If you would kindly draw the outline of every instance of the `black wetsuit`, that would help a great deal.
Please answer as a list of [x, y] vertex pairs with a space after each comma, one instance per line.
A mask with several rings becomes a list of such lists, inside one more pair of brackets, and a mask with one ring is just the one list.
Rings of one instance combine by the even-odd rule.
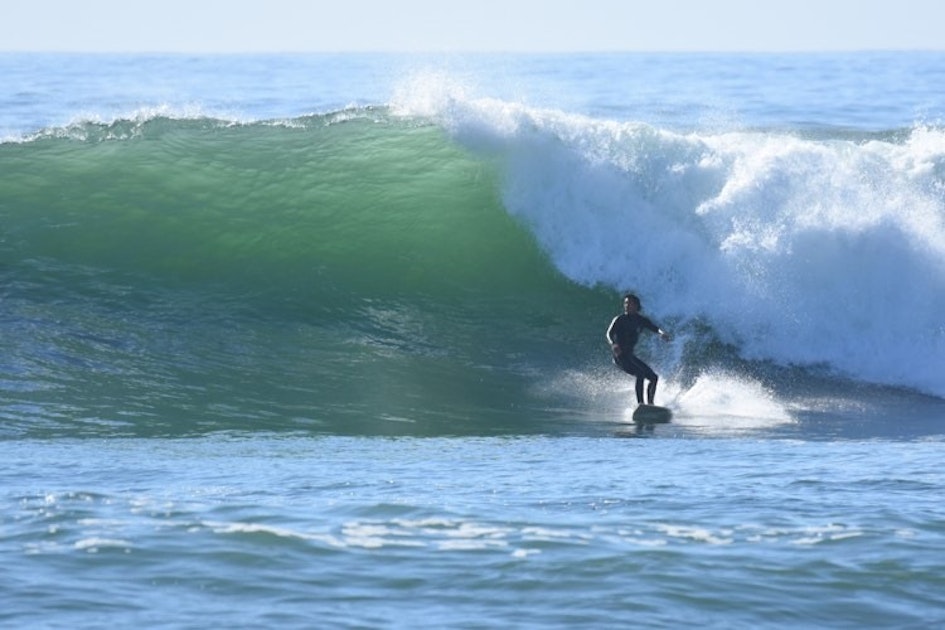
[[645, 328], [659, 334], [660, 329], [648, 318], [638, 313], [624, 313], [615, 318], [608, 329], [607, 335], [611, 342], [617, 344], [620, 349], [619, 353], [614, 353], [614, 363], [629, 374], [637, 378], [636, 388], [639, 402], [643, 401], [643, 380], [656, 381], [658, 377], [649, 366], [634, 354], [634, 349], [639, 337], [639, 332]]

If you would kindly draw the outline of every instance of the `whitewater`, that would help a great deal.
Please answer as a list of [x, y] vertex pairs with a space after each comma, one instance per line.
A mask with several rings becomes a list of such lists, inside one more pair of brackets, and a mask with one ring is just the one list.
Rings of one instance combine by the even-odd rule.
[[[940, 52], [823, 54], [403, 55], [0, 55], [0, 460], [1, 624], [39, 627], [271, 625], [290, 627], [504, 626], [923, 627], [945, 622], [941, 457], [945, 400], [945, 115], [940, 88], [945, 58]], [[669, 345], [644, 337], [638, 350], [661, 376], [657, 400], [676, 414], [671, 425], [633, 426], [633, 383], [611, 364], [603, 333], [626, 290], [642, 296], [644, 313], [675, 334]]]
[[945, 349], [941, 317], [945, 288], [942, 161], [945, 139], [940, 128], [925, 126], [876, 133], [789, 133], [767, 130], [680, 133], [639, 122], [604, 121], [490, 100], [457, 101], [447, 94], [449, 103], [429, 110], [463, 143], [503, 162], [505, 207], [526, 223], [558, 268], [571, 279], [587, 286], [634, 287], [650, 297], [657, 310], [683, 323], [707, 322], [721, 341], [738, 347], [743, 356], [786, 364], [825, 365], [858, 380], [910, 387], [938, 395], [945, 393]]

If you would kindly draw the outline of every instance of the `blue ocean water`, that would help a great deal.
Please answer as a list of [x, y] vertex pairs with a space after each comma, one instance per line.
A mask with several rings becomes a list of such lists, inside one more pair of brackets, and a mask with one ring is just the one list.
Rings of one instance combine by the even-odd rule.
[[[866, 53], [780, 55], [682, 54], [410, 56], [387, 55], [233, 56], [0, 55], [0, 488], [0, 624], [12, 627], [155, 626], [436, 627], [934, 627], [945, 622], [945, 513], [941, 504], [945, 393], [945, 53]], [[633, 384], [610, 364], [603, 333], [627, 289], [641, 294], [646, 313], [676, 335], [671, 345], [644, 338], [639, 350], [662, 376], [656, 401], [674, 409], [673, 423], [646, 428], [632, 424]]]

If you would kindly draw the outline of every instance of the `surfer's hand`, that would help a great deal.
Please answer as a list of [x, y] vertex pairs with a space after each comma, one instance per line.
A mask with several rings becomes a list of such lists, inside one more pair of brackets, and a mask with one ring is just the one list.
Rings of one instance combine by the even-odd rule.
[[660, 332], [660, 336], [663, 341], [668, 342], [672, 340], [672, 336], [670, 333], [664, 332]]
[[621, 349], [619, 345], [615, 343], [612, 346], [613, 355], [618, 356], [621, 354]]

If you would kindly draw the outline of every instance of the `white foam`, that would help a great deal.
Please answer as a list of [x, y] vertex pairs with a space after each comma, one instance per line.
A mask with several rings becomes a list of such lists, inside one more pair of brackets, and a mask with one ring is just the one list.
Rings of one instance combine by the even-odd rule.
[[689, 424], [715, 430], [743, 430], [768, 428], [793, 421], [788, 404], [779, 400], [760, 383], [754, 380], [721, 372], [710, 372], [700, 376], [692, 386], [684, 391], [674, 391], [677, 387], [671, 383], [667, 388], [667, 396], [672, 399], [671, 405], [676, 411], [675, 423], [684, 425]]
[[120, 539], [114, 539], [98, 537], [90, 537], [76, 541], [73, 547], [77, 550], [85, 551], [89, 553], [97, 553], [104, 548], [112, 548], [125, 550], [127, 552], [132, 546], [130, 542]]
[[433, 116], [463, 145], [500, 163], [504, 171], [503, 199], [508, 211], [526, 224], [559, 269], [576, 282], [642, 292], [649, 310], [681, 322], [698, 321], [710, 324], [723, 341], [736, 345], [746, 358], [770, 360], [780, 364], [825, 365], [860, 380], [910, 387], [945, 396], [945, 197], [945, 129], [918, 126], [905, 139], [811, 139], [769, 131], [681, 134], [639, 123], [606, 121], [476, 96], [469, 86], [457, 86], [445, 78], [426, 75], [401, 94], [398, 111]]
[[671, 539], [680, 539], [705, 543], [713, 545], [728, 545], [734, 542], [730, 532], [724, 532], [714, 533], [709, 530], [703, 528], [690, 526], [683, 526], [668, 524], [659, 524], [656, 529]]

